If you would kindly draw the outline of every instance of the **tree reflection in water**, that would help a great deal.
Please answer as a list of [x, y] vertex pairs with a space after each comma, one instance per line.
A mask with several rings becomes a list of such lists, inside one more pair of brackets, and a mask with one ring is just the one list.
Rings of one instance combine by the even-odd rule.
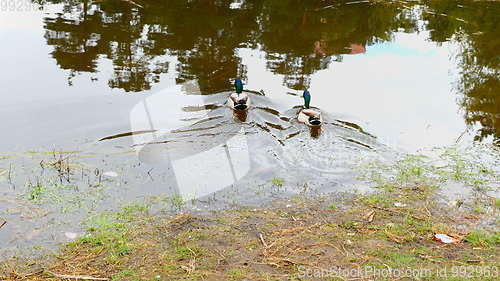
[[[138, 0], [130, 1], [104, 0], [99, 2], [81, 1], [63, 1], [64, 13], [46, 16], [45, 23], [47, 45], [53, 46], [52, 55], [60, 68], [70, 70], [69, 81], [79, 72], [98, 72], [100, 58], [111, 59], [114, 70], [108, 82], [110, 87], [122, 89], [127, 92], [139, 92], [147, 90], [160, 81], [161, 73], [174, 72], [179, 83], [193, 79], [198, 80], [202, 94], [219, 92], [231, 87], [228, 77], [245, 77], [246, 69], [237, 53], [238, 48], [257, 48], [265, 52], [266, 66], [271, 72], [284, 75], [283, 85], [298, 90], [309, 87], [311, 74], [328, 67], [335, 62], [342, 62], [343, 55], [364, 53], [368, 46], [391, 40], [395, 32], [412, 33], [428, 29], [432, 42], [455, 41], [460, 47], [455, 59], [461, 72], [455, 87], [467, 124], [478, 127], [476, 141], [492, 138], [498, 143], [500, 139], [499, 57], [500, 3], [495, 1], [426, 1], [420, 4], [378, 2], [350, 4], [343, 1], [255, 0], [237, 1], [242, 5], [235, 5], [230, 0], [155, 0]], [[174, 56], [176, 60], [173, 66], [170, 56]], [[49, 0], [50, 3], [61, 3], [57, 0]]]
[[[459, 96], [460, 104], [464, 112], [465, 121], [470, 125], [481, 125], [474, 139], [481, 141], [491, 136], [494, 142], [500, 145], [500, 57], [498, 53], [500, 49], [500, 2], [482, 1], [481, 2], [463, 1], [454, 4], [450, 1], [429, 1], [429, 8], [433, 10], [435, 14], [428, 14], [424, 17], [429, 23], [427, 28], [431, 30], [431, 39], [436, 42], [455, 41], [460, 45], [456, 58], [460, 72], [459, 79], [455, 85], [455, 90]], [[445, 17], [441, 14], [448, 15]]]

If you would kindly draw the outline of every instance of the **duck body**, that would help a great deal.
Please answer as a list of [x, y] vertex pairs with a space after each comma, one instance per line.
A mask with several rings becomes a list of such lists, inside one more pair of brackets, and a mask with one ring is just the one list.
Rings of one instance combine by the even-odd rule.
[[311, 108], [305, 108], [301, 110], [300, 111], [298, 115], [298, 121], [304, 123], [309, 126], [321, 126], [323, 123], [321, 112], [319, 109]]
[[228, 105], [234, 110], [246, 110], [249, 108], [250, 104], [250, 99], [248, 94], [247, 93], [243, 93], [243, 84], [241, 80], [236, 78], [235, 83], [235, 92], [231, 94], [228, 98]]
[[232, 109], [237, 110], [246, 110], [249, 108], [250, 104], [250, 99], [247, 93], [233, 93], [229, 96], [228, 100], [228, 104]]
[[315, 108], [311, 108], [310, 105], [311, 96], [309, 92], [307, 90], [303, 92], [304, 104], [304, 108], [299, 111], [298, 117], [298, 121], [304, 123], [309, 126], [314, 127], [320, 126], [323, 124], [323, 120], [320, 109]]

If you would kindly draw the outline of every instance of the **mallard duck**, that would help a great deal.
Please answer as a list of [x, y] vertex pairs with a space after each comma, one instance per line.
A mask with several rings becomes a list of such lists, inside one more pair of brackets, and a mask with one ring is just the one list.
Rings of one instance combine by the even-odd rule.
[[238, 110], [247, 110], [249, 107], [250, 103], [250, 99], [247, 93], [243, 93], [243, 84], [241, 80], [240, 79], [236, 79], [234, 84], [235, 86], [235, 93], [233, 93], [229, 96], [228, 101], [229, 106], [233, 109]]
[[310, 93], [306, 90], [303, 92], [304, 104], [304, 108], [300, 110], [299, 114], [298, 115], [298, 121], [306, 124], [310, 126], [321, 126], [323, 122], [323, 121], [320, 110], [316, 108], [310, 108], [310, 103], [311, 97]]

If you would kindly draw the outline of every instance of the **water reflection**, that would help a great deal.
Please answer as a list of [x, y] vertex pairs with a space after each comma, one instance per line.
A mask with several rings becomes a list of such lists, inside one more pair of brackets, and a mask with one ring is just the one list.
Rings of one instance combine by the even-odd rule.
[[47, 43], [55, 48], [52, 54], [61, 68], [72, 70], [69, 79], [77, 72], [94, 72], [98, 70], [98, 58], [104, 56], [113, 61], [114, 73], [108, 86], [135, 92], [150, 89], [152, 84], [158, 82], [161, 74], [169, 71], [168, 62], [161, 58], [166, 54], [175, 55], [178, 61], [177, 69], [179, 82], [197, 78], [203, 93], [218, 92], [228, 87], [228, 77], [245, 76], [245, 70], [235, 52], [238, 47], [258, 47], [265, 51], [269, 69], [276, 73], [285, 75], [285, 82], [290, 88], [301, 89], [309, 85], [309, 75], [319, 70], [327, 68], [331, 62], [342, 61], [342, 54], [357, 54], [366, 52], [365, 46], [391, 38], [391, 33], [403, 27], [408, 31], [416, 30], [415, 20], [411, 14], [402, 13], [399, 7], [364, 3], [329, 8], [315, 1], [242, 1], [239, 10], [229, 1], [192, 1], [187, 4], [183, 1], [138, 1], [140, 8], [128, 2], [111, 0], [97, 3], [86, 2], [65, 2], [65, 12], [45, 17], [45, 23]]
[[64, 12], [45, 17], [45, 35], [48, 45], [53, 46], [52, 54], [61, 68], [70, 70], [67, 83], [72, 84], [75, 76], [82, 72], [98, 72], [102, 57], [113, 62], [113, 73], [108, 82], [109, 86], [131, 92], [138, 92], [151, 89], [152, 85], [159, 82], [162, 74], [173, 73], [178, 83], [198, 79], [202, 94], [215, 93], [230, 88], [229, 77], [245, 77], [247, 70], [237, 53], [238, 48], [257, 48], [265, 53], [266, 67], [274, 73], [283, 75], [282, 83], [291, 89], [301, 90], [310, 86], [311, 74], [330, 67], [332, 63], [342, 62], [344, 55], [365, 53], [368, 46], [393, 39], [394, 32], [413, 32], [429, 30], [431, 40], [437, 42], [456, 41], [461, 47], [455, 58], [461, 70], [455, 89], [458, 93], [466, 122], [471, 125], [479, 125], [476, 140], [482, 140], [490, 136], [498, 142], [500, 136], [499, 117], [498, 42], [499, 2], [441, 1], [427, 1], [422, 5], [401, 1], [393, 4], [363, 1], [303, 1], [291, 0], [269, 1], [259, 0], [233, 1], [158, 1], [140, 0], [132, 2], [108, 0], [103, 2], [77, 1], [63, 1]]
[[500, 3], [496, 1], [458, 1], [453, 4], [447, 1], [429, 1], [429, 6], [423, 18], [429, 22], [428, 27], [431, 31], [431, 40], [438, 42], [444, 42], [450, 40], [458, 42], [459, 47], [456, 54], [456, 60], [458, 64], [460, 73], [459, 78], [454, 87], [459, 97], [460, 104], [463, 109], [465, 121], [469, 124], [479, 127], [476, 134], [475, 139], [479, 141], [489, 138], [500, 145], [500, 57], [498, 51], [500, 47]]
[[[335, 117], [326, 114], [324, 118], [325, 122], [321, 127], [311, 128], [299, 122], [297, 116], [300, 106], [284, 112], [277, 111], [272, 101], [259, 93], [248, 92], [254, 104], [248, 111], [232, 110], [226, 102], [228, 96], [233, 92], [225, 92], [209, 95], [202, 95], [196, 81], [193, 80], [146, 96], [131, 110], [130, 117], [131, 131], [101, 138], [101, 141], [114, 142], [123, 139], [132, 139], [132, 144], [141, 162], [163, 173], [163, 177], [169, 180], [161, 188], [164, 192], [178, 194], [185, 200], [207, 197], [219, 192], [226, 192], [229, 187], [239, 187], [248, 179], [266, 181], [270, 175], [297, 169], [295, 173], [297, 178], [311, 176], [311, 169], [338, 175], [337, 171], [341, 165], [353, 160], [350, 149], [377, 152], [385, 150], [372, 135], [366, 134], [360, 126], [346, 121], [337, 121]], [[346, 149], [336, 161], [330, 160], [331, 154], [320, 155], [326, 151], [335, 151], [341, 148]], [[290, 154], [295, 158], [290, 161]], [[325, 176], [320, 181], [328, 180]]]
[[241, 122], [245, 122], [247, 119], [248, 111], [244, 110], [233, 110], [233, 115], [235, 119], [235, 120], [239, 120]]
[[322, 128], [317, 126], [315, 127], [310, 127], [310, 134], [312, 138], [316, 139], [320, 137], [322, 130]]
[[[117, 197], [134, 200], [143, 195], [180, 194], [184, 199], [205, 198], [217, 193], [218, 207], [232, 202], [259, 203], [271, 198], [252, 189], [276, 177], [284, 177], [290, 185], [308, 182], [327, 192], [352, 189], [350, 181], [356, 177], [348, 164], [357, 157], [384, 154], [383, 137], [404, 138], [413, 147], [448, 144], [461, 133], [463, 121], [456, 113], [455, 99], [465, 120], [478, 141], [500, 141], [499, 28], [500, 3], [487, 1], [422, 1], [418, 3], [399, 1], [390, 3], [346, 1], [252, 0], [227, 1], [195, 0], [71, 1], [44, 0], [43, 27], [37, 24], [38, 16], [11, 13], [0, 17], [4, 51], [0, 52], [3, 97], [0, 114], [7, 137], [2, 139], [2, 146], [7, 154], [49, 144], [66, 144], [73, 149], [84, 142], [92, 151], [101, 150], [107, 155], [111, 149], [133, 147], [141, 163], [129, 154], [114, 155], [125, 168], [118, 170], [127, 177], [113, 192], [109, 203], [119, 203]], [[243, 77], [254, 90], [264, 89], [267, 96], [253, 95], [254, 106], [246, 115], [236, 115], [224, 105], [233, 77]], [[297, 123], [295, 109], [302, 101], [293, 94], [312, 87], [327, 122], [320, 132]], [[21, 228], [0, 238], [10, 242], [10, 235], [25, 232]], [[38, 223], [44, 230], [50, 217]], [[9, 191], [8, 196], [15, 199], [18, 191]], [[453, 79], [453, 92], [446, 86]], [[27, 181], [19, 179], [19, 187]]]
[[[236, 183], [249, 173], [251, 169], [251, 158], [247, 138], [256, 132], [251, 123], [262, 123], [258, 117], [258, 111], [251, 117], [252, 122], [247, 123], [247, 111], [232, 111], [225, 103], [230, 92], [225, 92], [208, 96], [202, 95], [197, 81], [189, 81], [181, 85], [166, 89], [146, 97], [133, 108], [130, 115], [130, 121], [133, 134], [119, 134], [120, 137], [133, 136], [133, 145], [141, 161], [165, 172], [164, 177], [169, 179], [166, 190], [179, 195], [185, 200], [199, 198], [210, 195]], [[118, 136], [104, 137], [102, 140], [111, 140]], [[267, 119], [271, 125], [273, 120]]]

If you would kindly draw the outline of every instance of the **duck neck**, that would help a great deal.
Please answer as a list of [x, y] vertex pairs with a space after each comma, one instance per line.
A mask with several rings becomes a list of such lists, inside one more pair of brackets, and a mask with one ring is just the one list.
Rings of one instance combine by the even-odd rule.
[[235, 83], [235, 90], [237, 94], [241, 94], [243, 90], [243, 85], [241, 81], [239, 80], [238, 79]]
[[306, 97], [308, 96], [304, 97], [304, 108], [309, 109], [310, 107], [310, 97]]

